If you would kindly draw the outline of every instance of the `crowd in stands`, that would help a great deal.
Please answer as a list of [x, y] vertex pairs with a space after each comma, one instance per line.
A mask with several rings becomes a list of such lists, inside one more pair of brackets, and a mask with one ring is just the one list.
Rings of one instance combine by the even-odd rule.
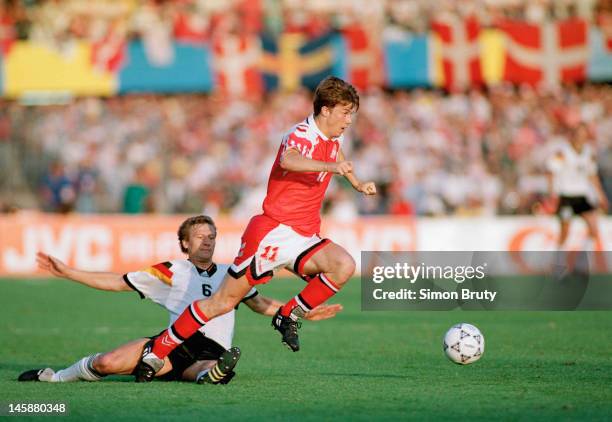
[[264, 32], [273, 33], [300, 31], [313, 35], [333, 29], [342, 29], [345, 25], [358, 22], [381, 29], [390, 26], [420, 32], [426, 31], [432, 19], [449, 13], [462, 16], [476, 15], [484, 25], [489, 25], [501, 18], [516, 18], [538, 23], [550, 18], [559, 19], [578, 16], [592, 22], [602, 13], [612, 13], [612, 0], [376, 0], [142, 0], [2, 0], [0, 4], [0, 41], [4, 44], [16, 39], [27, 39], [60, 47], [67, 41], [81, 39], [96, 43], [103, 43], [113, 39], [140, 37], [151, 42], [164, 43], [176, 38], [198, 42], [232, 31], [252, 33]]
[[[8, 119], [7, 138], [20, 143], [19, 172], [31, 190], [38, 194], [38, 205], [47, 211], [108, 212], [199, 212], [246, 217], [259, 210], [269, 172], [284, 131], [311, 113], [311, 92], [293, 93], [274, 93], [258, 102], [203, 95], [171, 96], [129, 96], [106, 99], [86, 98], [64, 105], [27, 108], [11, 102], [2, 107]], [[499, 86], [487, 92], [474, 91], [449, 95], [436, 91], [421, 90], [392, 92], [375, 91], [361, 96], [361, 107], [347, 135], [344, 149], [362, 179], [375, 180], [382, 195], [365, 199], [354, 193], [341, 178], [334, 178], [325, 211], [346, 219], [360, 214], [475, 215], [518, 214], [537, 212], [547, 196], [546, 161], [554, 148], [580, 120], [589, 125], [600, 168], [600, 175], [610, 196], [612, 189], [612, 86], [586, 86], [541, 92], [525, 87]]]
[[[8, 100], [0, 104], [0, 212], [28, 206], [54, 212], [201, 212], [247, 217], [258, 210], [265, 192], [267, 178], [283, 132], [311, 112], [311, 92], [269, 93], [264, 98], [247, 100], [193, 94], [178, 96], [133, 95], [106, 99], [83, 98], [61, 105], [30, 108]], [[520, 214], [545, 211], [546, 183], [544, 172], [547, 155], [577, 122], [585, 121], [591, 129], [604, 185], [610, 197], [612, 190], [612, 86], [562, 87], [546, 91], [502, 85], [485, 91], [447, 94], [433, 90], [390, 92], [374, 89], [362, 94], [361, 108], [346, 137], [345, 152], [355, 163], [359, 177], [376, 181], [382, 194], [371, 198], [358, 197], [338, 177], [333, 182], [324, 211], [345, 220], [360, 214], [471, 215]], [[271, 33], [298, 31], [314, 35], [358, 21], [378, 28], [393, 27], [420, 32], [428, 29], [430, 20], [443, 14], [476, 15], [486, 25], [504, 16], [538, 22], [546, 19], [579, 16], [592, 22], [612, 10], [612, 0], [307, 0], [177, 0], [173, 1], [97, 0], [0, 0], [0, 49], [7, 49], [13, 41], [26, 39], [60, 48], [76, 39], [107, 45], [135, 37], [160, 47], [175, 39], [203, 42], [228, 32]], [[27, 201], [22, 193], [31, 192]]]

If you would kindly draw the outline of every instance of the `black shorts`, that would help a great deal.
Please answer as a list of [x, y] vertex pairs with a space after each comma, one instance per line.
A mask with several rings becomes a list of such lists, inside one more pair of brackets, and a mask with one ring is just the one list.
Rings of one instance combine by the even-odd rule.
[[[158, 380], [169, 381], [181, 380], [183, 372], [190, 366], [197, 361], [204, 360], [217, 360], [225, 350], [225, 348], [213, 340], [205, 336], [198, 331], [175, 349], [168, 355], [169, 360], [173, 366], [171, 371], [157, 378]], [[152, 339], [158, 337], [153, 335]]]
[[579, 215], [584, 213], [595, 209], [589, 202], [585, 196], [560, 196], [559, 205], [557, 210], [557, 214], [563, 219], [569, 218], [573, 215]]

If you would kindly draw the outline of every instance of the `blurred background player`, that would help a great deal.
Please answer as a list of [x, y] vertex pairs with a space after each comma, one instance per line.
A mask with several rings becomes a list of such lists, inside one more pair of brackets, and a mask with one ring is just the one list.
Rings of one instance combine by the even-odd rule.
[[589, 130], [586, 124], [582, 123], [570, 130], [569, 141], [562, 142], [548, 163], [549, 175], [549, 191], [552, 197], [552, 203], [557, 204], [556, 211], [560, 224], [560, 229], [557, 246], [560, 251], [567, 247], [566, 243], [568, 238], [571, 220], [574, 215], [579, 215], [584, 221], [587, 227], [587, 239], [583, 249], [588, 251], [601, 246], [597, 222], [597, 207], [607, 212], [609, 204], [598, 177], [594, 151], [589, 143]]
[[[196, 299], [209, 296], [217, 290], [229, 265], [214, 264], [213, 257], [216, 241], [216, 226], [210, 217], [201, 215], [186, 219], [177, 231], [181, 251], [188, 255], [188, 259], [165, 262], [139, 271], [123, 274], [85, 271], [70, 267], [58, 259], [40, 252], [37, 257], [39, 267], [57, 276], [72, 280], [93, 288], [109, 291], [135, 291], [143, 298], [149, 299], [163, 307], [169, 312], [171, 324], [184, 307]], [[233, 369], [241, 355], [238, 348], [230, 348], [234, 331], [234, 309], [216, 319], [204, 329], [195, 333], [165, 359], [164, 365], [157, 375], [164, 380], [182, 380], [212, 383], [227, 383], [234, 375]], [[83, 358], [69, 367], [56, 372], [49, 368], [26, 371], [19, 377], [20, 381], [66, 382], [81, 380], [96, 381], [107, 375], [125, 375], [132, 374], [145, 345], [150, 339], [142, 338], [127, 343], [105, 353], [98, 353]], [[253, 289], [243, 299], [244, 303], [255, 312], [271, 317], [281, 302], [265, 297]], [[329, 319], [342, 309], [341, 305], [321, 306], [306, 317], [312, 320]]]
[[273, 327], [281, 333], [283, 343], [295, 352], [299, 350], [298, 319], [336, 294], [355, 272], [355, 261], [341, 246], [319, 236], [321, 219], [320, 211], [324, 195], [333, 173], [344, 176], [356, 190], [366, 195], [377, 193], [373, 182], [362, 183], [354, 176], [352, 162], [346, 161], [341, 149], [344, 131], [352, 122], [352, 117], [359, 107], [359, 98], [355, 88], [338, 78], [328, 77], [319, 84], [314, 95], [313, 114], [295, 126], [283, 138], [270, 175], [267, 194], [263, 204], [263, 213], [252, 218], [242, 237], [240, 250], [219, 291], [208, 300], [195, 301], [169, 328], [155, 340], [151, 353], [144, 355], [140, 363], [138, 376], [149, 379], [163, 366], [163, 359], [187, 337], [203, 326], [211, 319], [230, 311], [253, 286], [270, 281], [276, 268], [286, 267], [301, 276], [308, 276], [308, 285], [295, 297], [278, 309], [272, 321]]

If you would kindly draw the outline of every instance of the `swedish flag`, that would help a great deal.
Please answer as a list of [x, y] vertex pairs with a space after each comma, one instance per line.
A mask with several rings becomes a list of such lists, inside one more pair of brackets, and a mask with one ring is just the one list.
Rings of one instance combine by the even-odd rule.
[[276, 38], [262, 36], [263, 53], [260, 64], [260, 69], [263, 75], [265, 85], [267, 90], [281, 89], [287, 91], [293, 91], [302, 86], [314, 89], [321, 80], [330, 75], [345, 77], [345, 49], [340, 34], [331, 32], [315, 39], [308, 40], [305, 34], [299, 33], [285, 33]]

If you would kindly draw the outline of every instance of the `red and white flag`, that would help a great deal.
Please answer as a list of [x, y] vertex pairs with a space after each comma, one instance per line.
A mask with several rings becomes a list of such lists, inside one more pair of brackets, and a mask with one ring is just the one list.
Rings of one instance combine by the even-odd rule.
[[0, 54], [8, 54], [11, 47], [17, 38], [17, 32], [15, 28], [15, 23], [13, 18], [6, 13], [0, 13]]
[[504, 74], [504, 79], [513, 83], [543, 84], [550, 86], [555, 86], [562, 82], [573, 82], [585, 80], [589, 58], [588, 25], [584, 20], [578, 19], [556, 22], [549, 22], [539, 25], [516, 21], [508, 21], [501, 23], [500, 28], [506, 33], [506, 64]]
[[441, 50], [445, 83], [445, 87], [450, 90], [461, 90], [473, 85], [479, 85], [483, 83], [481, 67], [479, 38], [480, 30], [479, 20], [473, 16], [462, 19], [456, 16], [449, 16], [432, 22], [432, 30], [440, 37], [442, 44]]
[[384, 78], [382, 70], [384, 67], [374, 64], [383, 62], [383, 54], [380, 47], [381, 43], [375, 40], [375, 34], [371, 33], [365, 26], [358, 24], [352, 24], [344, 27], [341, 32], [346, 42], [348, 52], [347, 56], [348, 60], [348, 76], [350, 83], [359, 89], [364, 90], [371, 86], [378, 86], [382, 84]]
[[119, 70], [126, 56], [126, 49], [127, 43], [125, 35], [123, 31], [113, 28], [101, 39], [93, 43], [91, 49], [91, 60], [94, 67], [98, 70], [104, 72], [115, 72]]
[[261, 56], [261, 44], [258, 36], [229, 34], [217, 37], [213, 41], [213, 68], [215, 73], [217, 89], [224, 94], [236, 96], [260, 96], [263, 90], [263, 83], [261, 75], [257, 67]]
[[184, 11], [179, 13], [178, 13], [175, 19], [173, 31], [174, 39], [178, 41], [201, 44], [207, 41], [209, 27], [207, 17], [194, 13], [191, 14]]
[[598, 25], [602, 32], [604, 39], [604, 44], [608, 52], [612, 53], [612, 12], [606, 12], [600, 14], [597, 19]]

